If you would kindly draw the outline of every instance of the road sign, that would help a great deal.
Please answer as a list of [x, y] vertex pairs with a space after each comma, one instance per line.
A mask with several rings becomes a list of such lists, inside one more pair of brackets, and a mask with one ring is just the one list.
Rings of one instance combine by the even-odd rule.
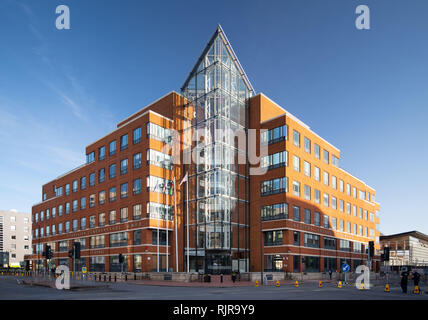
[[87, 268], [86, 267], [82, 267], [82, 273], [86, 274], [85, 273], [87, 272]]
[[350, 266], [348, 264], [344, 263], [342, 266], [342, 271], [345, 272], [349, 272], [350, 270]]

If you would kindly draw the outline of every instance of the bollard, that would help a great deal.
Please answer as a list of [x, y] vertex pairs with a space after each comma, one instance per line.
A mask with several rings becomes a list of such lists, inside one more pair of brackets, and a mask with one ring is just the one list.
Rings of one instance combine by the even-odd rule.
[[321, 288], [323, 286], [322, 281], [319, 281], [319, 288]]
[[127, 274], [125, 274], [125, 281], [127, 281]]
[[384, 291], [386, 292], [390, 292], [390, 288], [388, 283], [387, 285], [386, 283]]
[[278, 279], [276, 282], [276, 287], [280, 287], [280, 283]]
[[104, 275], [104, 282], [106, 282], [107, 277], [108, 276]]
[[255, 282], [255, 286], [258, 287], [259, 285], [259, 283], [257, 279]]
[[111, 282], [111, 274], [109, 274], [109, 282]]
[[420, 294], [420, 291], [419, 286], [414, 286], [414, 288], [413, 293], [416, 294]]
[[221, 283], [223, 283], [223, 274], [221, 274], [220, 280], [221, 278]]
[[134, 280], [136, 280], [136, 273], [134, 273]]
[[295, 286], [296, 287], [300, 286], [299, 285], [298, 281], [296, 279]]
[[114, 282], [116, 282], [117, 278], [116, 273], [114, 276]]
[[338, 288], [342, 288], [342, 283], [340, 280], [338, 283]]

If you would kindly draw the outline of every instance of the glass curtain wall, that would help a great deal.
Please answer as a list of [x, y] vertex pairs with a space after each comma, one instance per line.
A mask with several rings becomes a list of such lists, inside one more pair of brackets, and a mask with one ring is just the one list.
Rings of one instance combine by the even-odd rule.
[[[190, 270], [215, 274], [227, 274], [233, 271], [245, 272], [249, 270], [249, 245], [248, 232], [249, 222], [247, 165], [238, 163], [238, 158], [246, 159], [246, 145], [240, 143], [246, 140], [246, 100], [255, 93], [220, 26], [219, 26], [183, 86], [182, 93], [188, 101], [186, 107], [192, 114], [190, 127], [183, 130], [183, 135], [191, 138], [191, 164], [186, 166], [189, 172], [189, 194]], [[204, 138], [195, 141], [195, 132]], [[186, 264], [187, 250], [185, 245], [184, 258]], [[234, 139], [242, 134], [244, 138]]]

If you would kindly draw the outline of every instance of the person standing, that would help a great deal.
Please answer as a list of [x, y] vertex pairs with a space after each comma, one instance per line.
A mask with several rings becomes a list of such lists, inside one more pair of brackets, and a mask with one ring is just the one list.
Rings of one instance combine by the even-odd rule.
[[407, 293], [407, 286], [409, 273], [408, 273], [407, 269], [403, 269], [402, 273], [401, 274], [401, 284], [402, 291], [403, 293]]
[[416, 268], [415, 271], [413, 273], [413, 279], [415, 288], [417, 286], [419, 286], [420, 276], [421, 275], [417, 272]]
[[330, 279], [331, 281], [332, 277], [332, 272], [331, 267], [328, 271]]

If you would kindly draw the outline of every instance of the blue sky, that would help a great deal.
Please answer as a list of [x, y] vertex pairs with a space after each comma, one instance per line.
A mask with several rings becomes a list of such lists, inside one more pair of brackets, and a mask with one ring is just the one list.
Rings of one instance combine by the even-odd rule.
[[[415, 230], [428, 233], [427, 183], [428, 133], [426, 122], [428, 118], [428, 32], [428, 1], [362, 0], [226, 1], [158, 1], [116, 0], [106, 1], [0, 0], [0, 203], [0, 208], [31, 212], [31, 205], [41, 201], [41, 185], [83, 163], [85, 146], [113, 130], [118, 122], [171, 90], [178, 90], [219, 22], [222, 26], [257, 93], [262, 92], [306, 123], [317, 133], [341, 150], [341, 167], [376, 189], [376, 199], [381, 205], [381, 232], [386, 234]], [[371, 29], [367, 31], [356, 30], [355, 23], [355, 8], [360, 4], [368, 5], [371, 13]], [[57, 30], [55, 8], [61, 4], [69, 5], [71, 15], [71, 30]]]

